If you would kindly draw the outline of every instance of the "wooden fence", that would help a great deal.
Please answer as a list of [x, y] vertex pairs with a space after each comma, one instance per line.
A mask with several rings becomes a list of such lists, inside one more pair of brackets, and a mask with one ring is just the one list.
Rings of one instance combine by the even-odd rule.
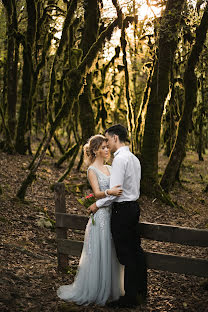
[[[55, 186], [55, 200], [56, 222], [57, 245], [58, 259], [58, 268], [65, 271], [68, 266], [68, 255], [75, 256], [80, 256], [82, 250], [83, 242], [67, 239], [67, 229], [84, 230], [88, 221], [88, 217], [84, 216], [71, 215], [66, 213], [65, 198], [65, 188], [63, 183], [57, 183]], [[140, 236], [145, 239], [150, 239], [155, 241], [175, 243], [184, 245], [204, 247], [208, 247], [208, 230], [205, 230], [189, 228], [144, 222], [145, 223], [140, 223]], [[203, 277], [208, 277], [208, 259], [203, 259], [172, 255], [156, 252], [145, 252], [146, 256], [147, 268], [184, 274], [188, 274]]]

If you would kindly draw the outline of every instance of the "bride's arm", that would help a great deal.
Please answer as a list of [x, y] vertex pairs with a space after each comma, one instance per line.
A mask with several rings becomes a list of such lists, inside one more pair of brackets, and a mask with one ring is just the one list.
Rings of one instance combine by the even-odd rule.
[[[100, 199], [106, 197], [106, 196], [105, 192], [100, 190], [99, 185], [96, 174], [95, 173], [93, 170], [89, 170], [88, 173], [88, 179], [91, 186], [94, 194], [97, 199]], [[109, 195], [120, 196], [122, 193], [122, 188], [121, 190], [120, 185], [117, 185], [112, 188], [107, 190], [107, 194]]]
[[100, 199], [105, 197], [105, 193], [104, 191], [100, 191], [100, 190], [96, 174], [95, 173], [93, 170], [89, 170], [88, 173], [88, 179], [91, 186], [93, 192], [96, 198]]

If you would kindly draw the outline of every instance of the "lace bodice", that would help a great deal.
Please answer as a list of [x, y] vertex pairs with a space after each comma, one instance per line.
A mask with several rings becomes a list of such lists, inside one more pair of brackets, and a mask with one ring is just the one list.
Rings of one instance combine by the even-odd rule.
[[[109, 188], [110, 182], [110, 176], [109, 176], [105, 174], [95, 167], [93, 166], [89, 166], [88, 171], [87, 169], [87, 174], [90, 169], [94, 171], [97, 177], [99, 185], [100, 190], [103, 191], [104, 191]], [[111, 173], [111, 167], [112, 166], [106, 165], [110, 173]]]

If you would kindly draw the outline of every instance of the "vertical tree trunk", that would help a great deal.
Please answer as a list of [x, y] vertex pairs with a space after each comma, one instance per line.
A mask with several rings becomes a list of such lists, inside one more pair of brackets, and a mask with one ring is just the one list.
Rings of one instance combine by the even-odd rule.
[[[54, 97], [56, 82], [56, 73], [57, 67], [59, 64], [60, 56], [61, 58], [64, 49], [68, 41], [68, 35], [70, 24], [72, 23], [77, 6], [77, 0], [72, 0], [69, 5], [67, 10], [67, 14], [64, 23], [61, 38], [59, 42], [59, 45], [56, 51], [53, 62], [50, 75], [50, 82], [47, 100], [47, 104], [48, 116], [50, 122], [52, 122], [52, 107], [55, 107], [55, 114], [56, 116], [58, 112], [58, 108], [56, 108], [54, 104]], [[63, 92], [62, 90], [59, 92]]]
[[[38, 78], [42, 68], [45, 64], [47, 55], [47, 51], [49, 51], [51, 43], [52, 37], [50, 33], [49, 36], [46, 36], [43, 49], [42, 48], [41, 55], [41, 59], [39, 63], [37, 64], [36, 69], [33, 74], [32, 84], [30, 93], [30, 97], [28, 100], [28, 107], [27, 122], [28, 138], [27, 136], [28, 144], [28, 150], [31, 151], [31, 142], [32, 122], [32, 115], [33, 107], [35, 106], [36, 92], [38, 82]], [[29, 152], [30, 154], [32, 153], [30, 152]]]
[[[136, 13], [136, 2], [137, 1], [133, 0], [133, 8], [134, 24], [133, 22], [134, 30], [134, 43], [132, 59], [132, 72], [133, 70], [132, 76], [134, 95], [134, 102], [132, 106], [133, 111], [135, 111], [135, 108], [139, 106], [138, 92], [137, 83], [136, 84], [138, 74], [137, 70], [137, 60], [136, 58], [138, 54], [137, 41], [137, 35], [140, 36], [137, 34], [139, 25], [138, 24], [138, 19]], [[135, 118], [136, 116], [134, 112], [134, 123], [136, 127]]]
[[16, 1], [12, 0], [6, 1], [4, 0], [3, 3], [6, 9], [7, 15], [7, 72], [7, 127], [10, 134], [11, 139], [13, 139], [15, 135], [16, 119], [16, 115], [17, 93], [17, 70], [19, 54], [19, 45], [14, 35], [17, 31], [17, 22], [16, 5]]
[[3, 66], [3, 83], [2, 98], [2, 109], [5, 116], [5, 114], [7, 105], [6, 101], [7, 93], [7, 65], [6, 61], [4, 61]]
[[[134, 141], [133, 136], [135, 125], [134, 120], [135, 120], [134, 116], [134, 112], [131, 100], [129, 89], [129, 76], [127, 60], [126, 51], [126, 46], [127, 44], [125, 30], [127, 26], [129, 21], [126, 20], [128, 19], [124, 19], [124, 15], [118, 1], [116, 0], [112, 0], [112, 2], [116, 9], [119, 20], [120, 18], [121, 35], [120, 39], [122, 52], [123, 52], [123, 60], [125, 79], [125, 95], [127, 103], [127, 123], [130, 136], [132, 139], [131, 144], [132, 142], [132, 150], [134, 150]], [[135, 21], [134, 17], [132, 21], [134, 21], [135, 23]]]
[[164, 134], [163, 138], [164, 144], [164, 155], [168, 156], [169, 157], [175, 141], [176, 131], [176, 124], [177, 114], [176, 112], [177, 102], [181, 100], [178, 96], [178, 89], [179, 87], [175, 85], [175, 80], [172, 72], [171, 83], [171, 96], [169, 101], [166, 107], [166, 112], [164, 116], [163, 128]]
[[123, 59], [125, 78], [125, 93], [127, 104], [127, 119], [128, 129], [130, 136], [132, 139], [131, 144], [132, 142], [132, 151], [134, 151], [134, 147], [133, 145], [134, 141], [132, 137], [133, 135], [135, 126], [134, 121], [134, 112], [130, 96], [129, 87], [129, 76], [127, 60], [126, 51], [126, 46], [127, 44], [125, 36], [125, 26], [123, 22], [121, 33], [121, 39], [120, 37], [122, 51], [123, 53]]
[[160, 139], [161, 119], [165, 101], [169, 91], [170, 70], [172, 65], [174, 55], [177, 45], [177, 34], [180, 24], [181, 12], [183, 8], [185, 0], [168, 0], [161, 22], [159, 33], [159, 37], [158, 58], [155, 64], [151, 84], [151, 90], [149, 95], [146, 115], [142, 149], [142, 166], [143, 170], [142, 179], [142, 191], [149, 194], [154, 194], [154, 186], [158, 184], [158, 154]]
[[91, 86], [92, 82], [91, 79], [91, 74], [88, 74], [86, 80], [87, 84], [84, 87], [84, 92], [80, 95], [79, 100], [79, 119], [82, 131], [82, 144], [86, 143], [90, 136], [94, 135], [95, 126], [94, 121], [94, 114], [92, 108], [92, 97]]
[[2, 121], [2, 127], [5, 134], [5, 141], [1, 142], [2, 144], [1, 143], [1, 148], [5, 151], [11, 154], [15, 153], [14, 152], [14, 145], [13, 147], [12, 141], [11, 139], [9, 130], [7, 128], [4, 116], [4, 113], [0, 105], [0, 114]]
[[[82, 93], [79, 98], [79, 119], [82, 131], [82, 144], [86, 143], [87, 139], [94, 134], [95, 128], [94, 118], [94, 114], [92, 108], [92, 90], [91, 92], [92, 84], [92, 73], [88, 73], [86, 79], [86, 84]], [[82, 49], [83, 53], [83, 57], [85, 57], [93, 43], [95, 42], [98, 36], [99, 19], [100, 15], [99, 10], [99, 5], [97, 0], [93, 0], [89, 1], [84, 1], [85, 16], [85, 22], [83, 32], [82, 40], [80, 44], [80, 48]]]
[[167, 166], [161, 181], [161, 185], [165, 191], [169, 191], [171, 187], [174, 183], [176, 179], [176, 175], [178, 171], [185, 156], [185, 148], [187, 139], [188, 131], [189, 131], [192, 119], [192, 113], [197, 101], [197, 80], [195, 70], [197, 64], [206, 39], [206, 36], [208, 28], [208, 2], [204, 11], [204, 13], [200, 25], [197, 29], [196, 34], [196, 40], [189, 57], [184, 75], [185, 101], [184, 110], [178, 127], [176, 140]]
[[204, 160], [203, 155], [203, 148], [204, 150], [203, 141], [203, 128], [204, 122], [203, 122], [205, 111], [205, 106], [204, 89], [204, 78], [202, 73], [201, 82], [201, 93], [202, 101], [199, 110], [199, 129], [198, 144], [197, 149], [199, 161], [203, 161]]
[[21, 106], [20, 106], [18, 122], [15, 147], [17, 152], [21, 154], [25, 154], [27, 150], [27, 144], [25, 138], [26, 133], [27, 129], [27, 118], [28, 113], [29, 101], [31, 94], [32, 81], [33, 73], [33, 63], [32, 56], [33, 46], [35, 41], [37, 20], [36, 13], [36, 5], [35, 0], [26, 0], [27, 8], [28, 19], [27, 32], [24, 44], [23, 45], [23, 65], [22, 88], [22, 93]]
[[150, 69], [146, 85], [143, 93], [142, 102], [140, 106], [136, 121], [135, 138], [135, 147], [138, 154], [142, 153], [141, 152], [142, 144], [142, 137], [144, 125], [144, 120], [146, 113], [148, 102], [150, 90], [151, 85], [152, 81], [153, 74], [155, 61], [154, 60], [153, 65]]

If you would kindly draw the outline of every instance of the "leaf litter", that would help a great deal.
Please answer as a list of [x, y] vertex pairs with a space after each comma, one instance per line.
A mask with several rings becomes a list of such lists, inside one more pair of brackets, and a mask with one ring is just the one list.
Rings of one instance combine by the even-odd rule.
[[[0, 197], [0, 206], [1, 214], [0, 221], [1, 233], [0, 252], [1, 268], [0, 291], [0, 312], [57, 312], [80, 311], [84, 312], [115, 311], [108, 308], [93, 305], [87, 306], [78, 306], [72, 303], [65, 303], [56, 296], [56, 291], [59, 286], [73, 282], [79, 259], [75, 257], [70, 257], [68, 273], [64, 274], [57, 271], [57, 259], [54, 222], [55, 218], [54, 207], [54, 195], [51, 187], [63, 173], [66, 168], [56, 169], [48, 155], [37, 172], [37, 178], [33, 186], [28, 189], [25, 201], [21, 202], [14, 197], [28, 171], [27, 167], [31, 160], [31, 156], [10, 155], [0, 152], [0, 184], [2, 193]], [[141, 214], [141, 221], [160, 223], [200, 228], [208, 228], [208, 194], [204, 191], [208, 183], [207, 179], [208, 155], [204, 156], [205, 162], [198, 162], [196, 154], [188, 152], [182, 168], [182, 186], [177, 184], [171, 192], [171, 197], [178, 202], [181, 208], [171, 208], [157, 200], [141, 196], [140, 200]], [[154, 270], [148, 270], [148, 299], [146, 304], [132, 311], [158, 311], [164, 312], [169, 311], [208, 312], [208, 294], [207, 279]], [[66, 202], [67, 212], [80, 215], [87, 214], [86, 208], [79, 204], [78, 199], [81, 193], [90, 192], [86, 178], [85, 167], [79, 173], [74, 169], [65, 181], [66, 185]], [[143, 240], [143, 249], [193, 257], [207, 258], [208, 248], [189, 247], [166, 243]], [[76, 239], [83, 239], [84, 231], [69, 231], [68, 235]], [[161, 153], [160, 158], [160, 171], [163, 171], [168, 160]], [[130, 309], [119, 309], [119, 311], [131, 311]]]

